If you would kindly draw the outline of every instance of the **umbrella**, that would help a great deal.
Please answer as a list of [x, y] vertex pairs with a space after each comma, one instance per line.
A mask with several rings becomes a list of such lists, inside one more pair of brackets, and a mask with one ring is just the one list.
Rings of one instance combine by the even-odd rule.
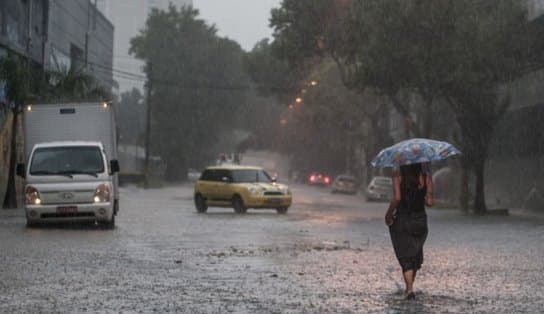
[[384, 149], [375, 157], [371, 163], [373, 167], [394, 167], [411, 164], [428, 162], [442, 160], [454, 155], [462, 153], [451, 144], [446, 142], [420, 138], [415, 138], [400, 142], [390, 147]]

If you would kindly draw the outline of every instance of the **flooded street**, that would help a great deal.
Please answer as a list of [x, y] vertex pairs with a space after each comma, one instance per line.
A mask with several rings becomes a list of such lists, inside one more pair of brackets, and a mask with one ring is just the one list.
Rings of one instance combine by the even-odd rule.
[[417, 300], [401, 301], [403, 281], [383, 219], [386, 203], [365, 203], [362, 196], [332, 195], [328, 190], [303, 186], [293, 186], [294, 204], [285, 216], [266, 210], [251, 210], [245, 215], [236, 214], [230, 209], [210, 208], [206, 214], [198, 214], [194, 209], [191, 185], [154, 190], [144, 190], [129, 187], [122, 190], [120, 212], [115, 230], [105, 230], [92, 226], [50, 226], [27, 230], [22, 210], [2, 211], [0, 222], [1, 251], [0, 262], [0, 312], [117, 312], [256, 313], [425, 313], [448, 312], [538, 313], [544, 306], [542, 287], [544, 283], [544, 220], [515, 214], [508, 217], [483, 217], [463, 216], [456, 212], [436, 209], [428, 211], [430, 232], [425, 248], [425, 262], [415, 284]]

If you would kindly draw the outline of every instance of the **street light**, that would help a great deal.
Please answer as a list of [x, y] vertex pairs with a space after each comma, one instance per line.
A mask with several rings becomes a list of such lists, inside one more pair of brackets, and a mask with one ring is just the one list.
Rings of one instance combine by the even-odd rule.
[[296, 103], [302, 103], [302, 98], [300, 97], [298, 97], [295, 99]]
[[310, 83], [311, 86], [315, 86], [319, 83], [317, 81], [313, 80], [310, 82]]

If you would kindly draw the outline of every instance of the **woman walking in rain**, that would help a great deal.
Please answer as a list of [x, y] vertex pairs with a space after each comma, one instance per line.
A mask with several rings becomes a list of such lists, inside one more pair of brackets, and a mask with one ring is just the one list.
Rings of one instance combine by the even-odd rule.
[[425, 206], [433, 206], [433, 185], [429, 162], [441, 160], [462, 153], [457, 149], [447, 142], [418, 138], [403, 141], [384, 149], [375, 157], [371, 163], [373, 167], [393, 167], [393, 188], [394, 196], [385, 217], [385, 221], [389, 228], [394, 250], [401, 267], [406, 287], [404, 295], [405, 299], [415, 299], [413, 286], [416, 275], [423, 262], [423, 246], [428, 233]]
[[428, 232], [425, 205], [429, 206], [433, 206], [433, 187], [432, 178], [430, 171], [424, 170], [421, 163], [407, 165], [402, 165], [399, 170], [395, 170], [393, 174], [393, 188], [394, 196], [385, 217], [385, 221], [389, 228], [395, 254], [401, 266], [406, 288], [404, 292], [404, 298], [408, 300], [415, 299], [413, 286], [416, 275], [423, 262], [423, 247]]

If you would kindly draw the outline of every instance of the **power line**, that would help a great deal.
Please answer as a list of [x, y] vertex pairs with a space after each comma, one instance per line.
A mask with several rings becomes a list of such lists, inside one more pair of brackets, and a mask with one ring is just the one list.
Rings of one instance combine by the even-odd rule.
[[[205, 83], [183, 84], [175, 83], [171, 81], [161, 80], [152, 78], [153, 83], [156, 84], [170, 86], [179, 88], [196, 89], [206, 89], [229, 90], [239, 91], [242, 90], [252, 90], [256, 88], [247, 85], [212, 85]], [[100, 64], [88, 61], [87, 63], [101, 69], [109, 71], [116, 77], [139, 82], [144, 82], [148, 81], [148, 77], [143, 75], [138, 74], [117, 69]]]

